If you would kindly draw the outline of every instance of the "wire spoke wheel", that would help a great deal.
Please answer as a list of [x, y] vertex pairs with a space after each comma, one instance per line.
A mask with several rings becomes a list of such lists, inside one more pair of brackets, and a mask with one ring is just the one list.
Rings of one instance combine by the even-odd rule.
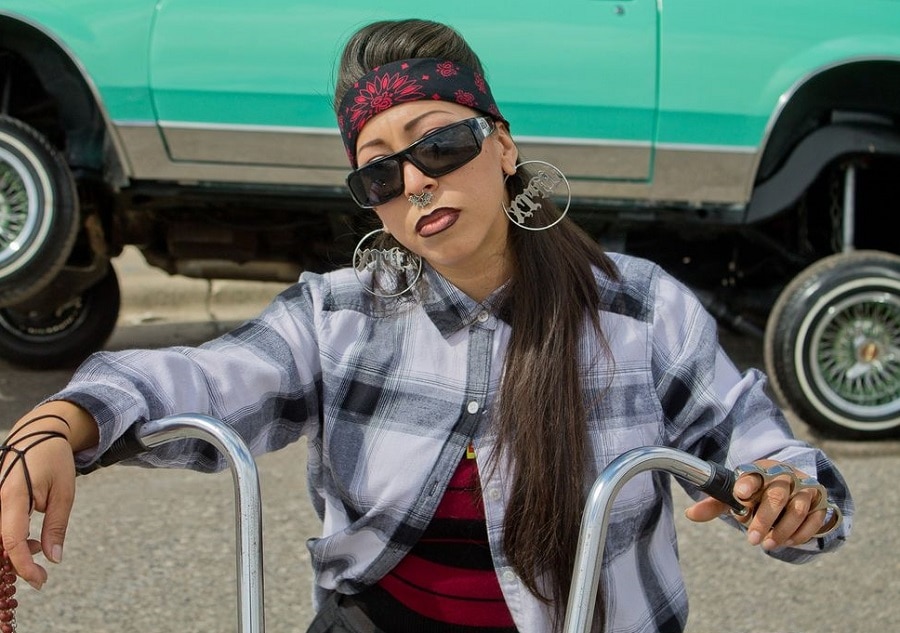
[[7, 152], [0, 149], [0, 266], [11, 259], [22, 247], [23, 242], [28, 241], [33, 232], [35, 223], [34, 219], [36, 214], [31, 210], [29, 202], [34, 200], [34, 195], [29, 195], [28, 184], [21, 176], [21, 171], [15, 168], [18, 161]]
[[66, 263], [75, 241], [78, 230], [78, 207], [74, 181], [62, 157], [39, 132], [18, 120], [0, 114], [0, 307], [15, 305], [35, 296], [48, 286]]
[[900, 415], [900, 350], [897, 343], [900, 339], [900, 296], [887, 293], [867, 293], [832, 306], [813, 332], [809, 363], [813, 370], [812, 376], [819, 390], [837, 406], [842, 406], [861, 415]]
[[900, 435], [900, 257], [880, 251], [860, 251], [832, 256], [817, 262], [803, 271], [784, 289], [770, 314], [764, 345], [766, 367], [777, 396], [810, 425], [831, 435], [859, 439]]

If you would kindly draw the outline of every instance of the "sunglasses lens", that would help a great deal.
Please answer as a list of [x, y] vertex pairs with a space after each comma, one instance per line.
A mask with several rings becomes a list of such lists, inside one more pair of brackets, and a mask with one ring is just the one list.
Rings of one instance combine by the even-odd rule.
[[382, 204], [400, 195], [403, 189], [403, 182], [400, 161], [393, 158], [377, 161], [351, 173], [348, 179], [348, 184], [357, 202], [364, 206], [374, 206]]
[[458, 124], [425, 138], [418, 144], [409, 150], [410, 160], [431, 177], [441, 176], [458, 168], [475, 158], [480, 152], [480, 146], [471, 129], [465, 124]]

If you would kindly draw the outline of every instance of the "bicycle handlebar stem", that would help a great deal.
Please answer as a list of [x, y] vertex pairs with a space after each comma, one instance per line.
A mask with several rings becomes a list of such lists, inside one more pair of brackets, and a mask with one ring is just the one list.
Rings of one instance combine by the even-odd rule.
[[716, 476], [716, 465], [679, 450], [665, 447], [644, 447], [630, 450], [612, 461], [600, 474], [593, 485], [585, 505], [563, 633], [589, 633], [592, 627], [610, 513], [616, 496], [620, 490], [632, 477], [649, 470], [662, 470], [701, 488], [708, 485]]
[[264, 577], [263, 573], [261, 499], [258, 471], [252, 455], [246, 444], [234, 430], [215, 418], [197, 414], [182, 414], [145, 422], [137, 430], [137, 438], [148, 450], [170, 441], [191, 438], [207, 441], [224, 455], [230, 467], [234, 486], [235, 504], [238, 514], [236, 518], [236, 562], [238, 582], [238, 633], [264, 633]]

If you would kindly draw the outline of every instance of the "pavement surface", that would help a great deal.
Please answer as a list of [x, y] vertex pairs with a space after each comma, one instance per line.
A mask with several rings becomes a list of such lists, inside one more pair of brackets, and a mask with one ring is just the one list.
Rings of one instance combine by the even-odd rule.
[[[188, 472], [114, 467], [80, 479], [62, 565], [50, 565], [50, 580], [40, 593], [19, 582], [19, 631], [121, 633], [172, 630], [180, 633], [237, 631], [232, 483], [228, 474], [204, 475]], [[689, 500], [676, 485], [676, 508], [681, 556], [692, 605], [690, 632], [831, 632], [900, 630], [900, 530], [900, 488], [896, 484], [900, 469], [898, 442], [860, 443], [827, 441], [812, 435], [802, 422], [791, 419], [797, 434], [823, 447], [835, 459], [852, 486], [858, 510], [853, 539], [838, 553], [801, 566], [781, 564], [748, 547], [737, 533], [720, 522], [697, 526], [680, 517]], [[284, 285], [248, 282], [206, 281], [173, 277], [146, 267], [137, 252], [128, 249], [116, 262], [123, 288], [123, 308], [117, 330], [106, 348], [117, 349], [199, 343], [256, 314]], [[263, 505], [267, 630], [273, 633], [304, 631], [312, 615], [309, 564], [304, 541], [320, 531], [305, 492], [305, 448], [302, 443], [259, 459]], [[40, 398], [63, 385], [71, 372], [25, 372], [0, 363], [0, 399], [4, 424], [25, 412]], [[723, 332], [723, 342], [739, 366], [761, 366], [759, 344]], [[41, 529], [37, 516], [32, 533]]]

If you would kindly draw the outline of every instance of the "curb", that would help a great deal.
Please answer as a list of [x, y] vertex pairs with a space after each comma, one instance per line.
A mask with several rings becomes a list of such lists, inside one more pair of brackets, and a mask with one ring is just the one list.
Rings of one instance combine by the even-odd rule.
[[172, 275], [148, 265], [138, 250], [133, 247], [126, 247], [122, 254], [112, 261], [119, 277], [121, 290], [121, 306], [119, 320], [120, 325], [132, 325], [171, 321], [194, 322], [198, 321], [241, 320], [255, 316], [280, 292], [287, 287], [288, 283], [235, 280], [208, 280]]

